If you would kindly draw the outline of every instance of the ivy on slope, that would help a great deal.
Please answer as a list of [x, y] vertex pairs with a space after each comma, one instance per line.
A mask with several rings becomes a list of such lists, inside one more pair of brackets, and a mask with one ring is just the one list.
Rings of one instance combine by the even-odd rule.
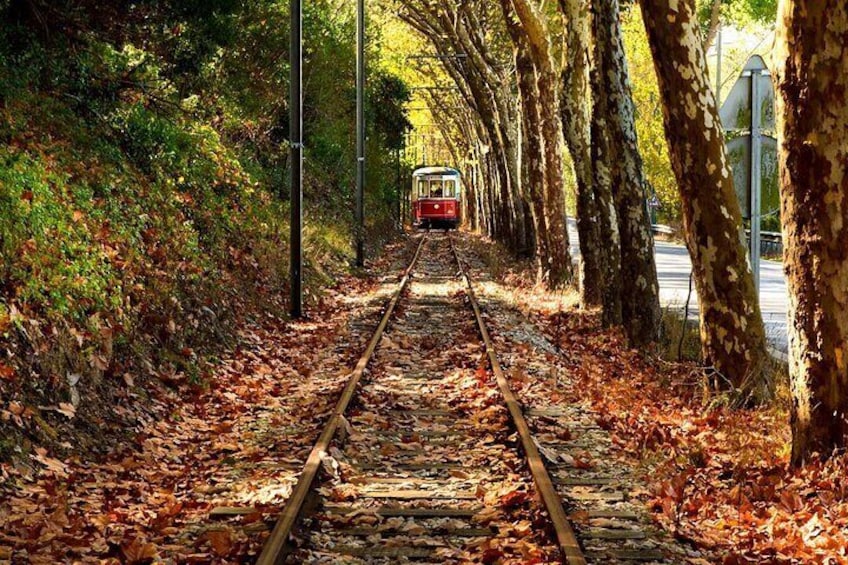
[[[150, 375], [172, 385], [202, 387], [208, 360], [226, 346], [238, 313], [283, 313], [288, 265], [288, 203], [284, 197], [288, 162], [287, 2], [218, 0], [157, 2], [0, 0], [0, 413], [15, 404], [38, 416], [30, 425], [16, 426], [14, 418], [0, 418], [0, 425], [39, 443], [56, 443], [66, 427], [98, 433], [115, 418], [111, 404], [129, 399], [129, 386]], [[351, 187], [354, 41], [350, 9], [333, 0], [310, 2], [307, 18], [307, 75], [307, 287], [313, 300], [345, 269], [349, 259]], [[388, 75], [375, 75], [371, 95], [380, 105], [369, 140], [375, 179], [369, 190], [370, 229], [377, 234], [391, 234], [393, 183], [395, 168], [388, 151], [399, 150], [397, 133], [408, 126], [402, 107], [409, 95], [405, 85]], [[38, 407], [73, 405], [74, 420]], [[0, 460], [8, 457], [19, 442], [0, 444]]]

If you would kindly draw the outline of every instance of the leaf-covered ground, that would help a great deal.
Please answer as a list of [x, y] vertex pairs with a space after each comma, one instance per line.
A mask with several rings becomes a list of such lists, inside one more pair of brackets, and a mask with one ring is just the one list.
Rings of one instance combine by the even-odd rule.
[[711, 561], [728, 564], [797, 563], [848, 564], [848, 457], [842, 455], [825, 464], [815, 464], [796, 471], [788, 466], [789, 442], [788, 414], [782, 404], [751, 410], [732, 410], [720, 399], [705, 397], [702, 372], [694, 364], [666, 362], [627, 347], [621, 332], [602, 329], [596, 314], [578, 310], [575, 296], [546, 293], [527, 284], [527, 270], [515, 266], [488, 245], [478, 241], [474, 245], [499, 277], [499, 283], [491, 283], [487, 293], [529, 317], [559, 350], [568, 374], [558, 397], [545, 397], [562, 405], [589, 403], [602, 427], [610, 431], [619, 451], [642, 473], [650, 495], [649, 505], [656, 523], [682, 541], [709, 553]]
[[[236, 348], [222, 360], [203, 389], [187, 386], [138, 389], [113, 410], [132, 411], [136, 422], [132, 441], [113, 448], [105, 458], [95, 460], [84, 450], [65, 458], [36, 445], [29, 460], [0, 464], [0, 562], [51, 564], [77, 562], [133, 563], [166, 562], [195, 563], [238, 562], [256, 554], [266, 528], [263, 520], [270, 520], [286, 498], [327, 413], [332, 406], [371, 323], [396, 279], [392, 274], [380, 285], [379, 275], [398, 272], [409, 251], [405, 244], [393, 247], [365, 278], [348, 277], [336, 290], [329, 293], [307, 321], [291, 323], [269, 314], [245, 318]], [[29, 414], [2, 402], [1, 417], [28, 425]]]
[[[541, 500], [537, 493], [497, 385], [485, 359], [483, 347], [448, 240], [443, 234], [431, 234], [424, 244], [412, 281], [379, 345], [344, 423], [346, 432], [339, 435], [323, 460], [326, 476], [317, 489], [320, 503], [297, 538], [300, 550], [290, 559], [291, 563], [368, 565], [431, 562], [450, 564], [481, 563], [516, 565], [560, 563], [559, 554]], [[434, 510], [435, 516], [384, 516], [380, 510], [400, 508], [411, 511]], [[445, 509], [469, 514], [440, 514]]]
[[[268, 522], [283, 503], [317, 433], [397, 276], [409, 247], [392, 247], [367, 279], [349, 279], [329, 296], [310, 320], [292, 325], [267, 314], [241, 326], [239, 345], [221, 360], [206, 389], [188, 386], [129, 388], [153, 409], [134, 412], [133, 440], [112, 448], [106, 457], [63, 456], [34, 444], [28, 460], [0, 466], [0, 562], [26, 563], [123, 562], [227, 563], [253, 559], [264, 538]], [[704, 398], [699, 370], [691, 364], [671, 364], [627, 348], [620, 333], [601, 329], [596, 316], [576, 309], [573, 296], [546, 294], [528, 285], [526, 271], [510, 263], [484, 241], [468, 239], [496, 277], [481, 288], [481, 294], [527, 316], [547, 342], [558, 346], [558, 363], [566, 372], [538, 382], [514, 382], [526, 403], [542, 393], [546, 404], [587, 405], [614, 440], [614, 456], [630, 463], [645, 486], [644, 497], [656, 524], [702, 556], [691, 563], [848, 563], [848, 482], [845, 456], [797, 471], [788, 469], [788, 417], [780, 407], [736, 411]], [[31, 425], [32, 413], [2, 401], [0, 415], [11, 425]], [[511, 329], [500, 327], [496, 316], [491, 319], [495, 337]], [[117, 412], [134, 410], [128, 400], [113, 407]], [[71, 419], [74, 411], [59, 404], [59, 415]], [[568, 382], [552, 391], [547, 387]]]
[[581, 315], [561, 314], [566, 329], [562, 341], [582, 390], [587, 391], [603, 425], [612, 431], [623, 450], [647, 464], [652, 471], [653, 508], [657, 521], [678, 536], [724, 555], [724, 563], [846, 563], [848, 503], [846, 499], [845, 459], [841, 457], [826, 465], [815, 465], [799, 471], [788, 470], [788, 416], [779, 409], [731, 410], [722, 406], [705, 406], [699, 375], [693, 367], [666, 365], [624, 348], [620, 334], [598, 330], [597, 320]]

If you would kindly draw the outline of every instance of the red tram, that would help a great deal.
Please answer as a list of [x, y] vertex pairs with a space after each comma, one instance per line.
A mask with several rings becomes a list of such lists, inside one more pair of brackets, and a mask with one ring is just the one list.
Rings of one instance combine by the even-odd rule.
[[413, 174], [413, 186], [412, 190], [413, 202], [414, 225], [424, 228], [436, 227], [457, 228], [460, 222], [460, 171], [446, 167], [426, 167], [415, 170]]

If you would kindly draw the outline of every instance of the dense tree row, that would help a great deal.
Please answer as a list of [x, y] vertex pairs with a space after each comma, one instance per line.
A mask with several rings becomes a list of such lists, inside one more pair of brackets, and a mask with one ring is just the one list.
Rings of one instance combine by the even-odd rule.
[[[463, 115], [440, 111], [448, 95], [431, 95], [433, 113], [454, 122], [453, 155], [469, 169], [470, 222], [515, 251], [535, 256], [541, 281], [553, 288], [573, 281], [565, 219], [564, 148], [573, 162], [581, 257], [579, 275], [582, 303], [587, 307], [601, 307], [605, 324], [623, 326], [633, 345], [646, 345], [658, 339], [661, 323], [652, 235], [646, 207], [647, 195], [618, 0], [567, 0], [540, 4], [527, 0], [418, 0], [397, 5], [402, 18], [431, 42], [458, 91], [457, 102], [471, 110]], [[845, 113], [830, 109], [844, 108], [848, 91], [844, 43], [848, 37], [848, 15], [841, 3], [783, 0], [779, 20], [781, 65], [779, 74], [783, 202], [789, 279], [792, 293], [791, 321], [794, 461], [844, 445], [848, 434], [848, 322], [848, 251], [844, 178], [848, 162]], [[733, 391], [738, 403], [758, 402], [774, 395], [774, 384], [768, 379], [765, 332], [742, 231], [742, 220], [706, 60], [706, 49], [715, 39], [722, 10], [765, 20], [775, 2], [696, 2], [692, 0], [640, 0], [640, 8], [653, 57], [667, 142], [699, 301], [702, 350], [713, 389]]]
[[[584, 306], [601, 306], [606, 324], [624, 326], [634, 346], [656, 341], [660, 331], [660, 313], [652, 237], [645, 202], [645, 182], [635, 129], [635, 114], [621, 32], [618, 2], [567, 0], [542, 8], [530, 1], [502, 0], [498, 3], [482, 1], [457, 3], [427, 0], [399, 5], [401, 16], [427, 38], [446, 62], [445, 66], [486, 137], [480, 145], [487, 151], [471, 160], [479, 170], [468, 176], [486, 180], [473, 191], [478, 203], [472, 216], [488, 233], [511, 248], [532, 251], [539, 267], [539, 279], [553, 287], [572, 280], [567, 231], [564, 222], [563, 139], [574, 166], [579, 237], [581, 250], [580, 277]], [[468, 150], [473, 152], [478, 136], [468, 136]]]
[[734, 388], [763, 397], [764, 363], [767, 356], [763, 323], [758, 298], [746, 252], [740, 211], [726, 154], [724, 137], [713, 92], [709, 84], [703, 42], [700, 36], [693, 2], [676, 3], [665, 0], [644, 0], [641, 5], [652, 49], [663, 102], [665, 129], [682, 202], [686, 241], [693, 264], [701, 314], [701, 333], [705, 361], [716, 369], [716, 378], [727, 378]]

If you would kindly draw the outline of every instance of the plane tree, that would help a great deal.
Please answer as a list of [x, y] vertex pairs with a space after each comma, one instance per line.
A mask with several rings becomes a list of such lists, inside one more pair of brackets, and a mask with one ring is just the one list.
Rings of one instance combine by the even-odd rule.
[[747, 255], [740, 210], [726, 153], [725, 142], [714, 94], [709, 82], [705, 55], [694, 0], [643, 0], [640, 4], [651, 48], [662, 101], [665, 132], [682, 204], [685, 240], [692, 261], [694, 279], [699, 301], [702, 353], [705, 364], [714, 368], [712, 383], [716, 390], [734, 390], [740, 392], [739, 402], [768, 397], [772, 389], [765, 372], [767, 353], [764, 328], [756, 289]]
[[784, 265], [791, 297], [789, 304], [790, 384], [791, 394], [792, 462], [800, 464], [816, 456], [827, 456], [848, 446], [848, 264], [848, 87], [848, 52], [844, 49], [848, 39], [848, 9], [844, 2], [833, 0], [781, 0], [778, 22], [778, 35], [775, 47], [781, 199], [785, 253]]
[[[541, 189], [531, 180], [536, 196], [535, 222], [540, 251], [541, 275], [550, 287], [557, 287], [570, 282], [573, 274], [566, 226], [563, 163], [562, 128], [560, 111], [559, 72], [556, 67], [547, 16], [541, 8], [529, 0], [502, 0], [501, 5], [517, 54], [525, 63], [517, 69], [520, 83], [527, 85], [522, 91], [523, 110], [529, 114], [524, 123], [535, 128], [527, 130], [528, 136], [538, 135], [539, 151], [527, 151], [528, 169], [543, 183]], [[532, 110], [527, 108], [528, 102], [536, 106]]]
[[658, 340], [661, 323], [661, 312], [652, 232], [646, 206], [645, 179], [635, 126], [635, 112], [626, 57], [622, 38], [618, 0], [592, 0], [593, 78], [593, 112], [597, 121], [592, 141], [604, 147], [603, 155], [594, 161], [596, 167], [605, 167], [605, 172], [598, 174], [598, 191], [610, 184], [617, 223], [619, 256], [607, 259], [618, 263], [621, 279], [629, 283], [620, 290], [621, 321], [632, 345], [644, 345]]

